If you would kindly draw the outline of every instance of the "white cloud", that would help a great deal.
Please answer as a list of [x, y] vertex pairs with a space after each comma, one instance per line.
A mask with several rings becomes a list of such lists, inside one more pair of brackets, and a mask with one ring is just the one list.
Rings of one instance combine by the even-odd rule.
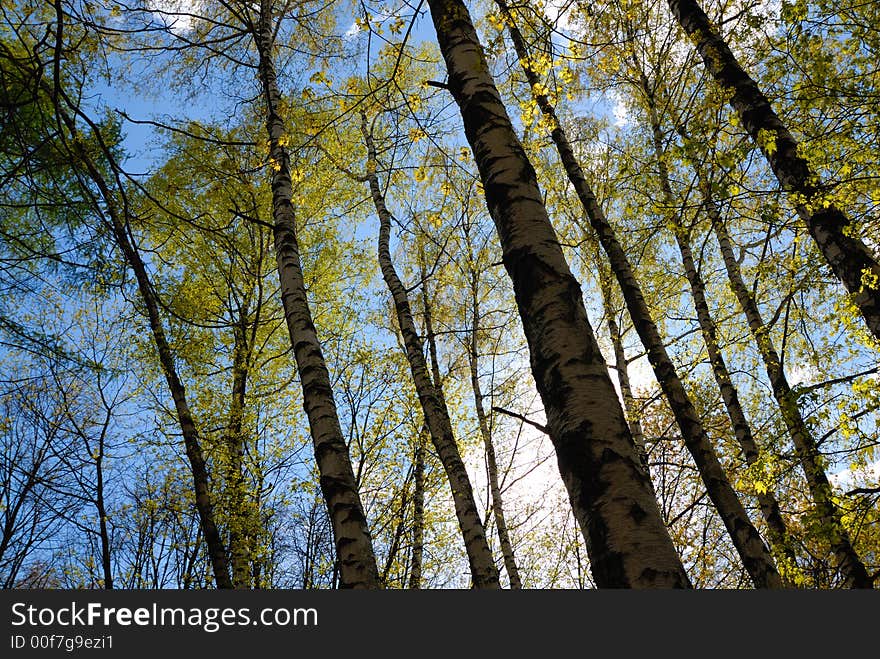
[[345, 31], [344, 36], [346, 39], [350, 39], [359, 33], [361, 29], [357, 22], [353, 22], [349, 28]]
[[[631, 388], [635, 397], [640, 396], [639, 392], [644, 392], [654, 390], [658, 385], [652, 369], [646, 357], [642, 357], [628, 364], [627, 369], [627, 374], [629, 378]], [[609, 366], [608, 370], [611, 380], [622, 406], [624, 404], [620, 387], [618, 374], [615, 368]]]
[[797, 364], [787, 371], [787, 377], [789, 384], [793, 386], [801, 384], [807, 384], [814, 381], [818, 378], [818, 372], [815, 367], [809, 364]]
[[573, 15], [577, 5], [573, 0], [549, 0], [545, 9], [545, 16], [557, 29], [569, 31], [574, 28]]
[[147, 6], [153, 13], [157, 20], [161, 22], [176, 34], [183, 34], [192, 30], [197, 16], [202, 8], [203, 0], [151, 0]]
[[625, 127], [629, 122], [629, 109], [627, 106], [624, 96], [620, 94], [614, 89], [610, 93], [613, 103], [612, 111], [614, 119], [614, 126], [621, 128]]
[[844, 491], [857, 487], [866, 483], [877, 483], [880, 479], [880, 457], [864, 467], [854, 470], [851, 466], [836, 473], [829, 474], [829, 479], [834, 487]]

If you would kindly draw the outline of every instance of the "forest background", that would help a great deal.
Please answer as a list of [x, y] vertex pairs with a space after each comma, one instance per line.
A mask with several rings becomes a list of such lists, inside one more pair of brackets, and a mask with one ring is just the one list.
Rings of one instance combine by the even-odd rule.
[[522, 1], [134, 0], [3, 0], [0, 36], [3, 117], [0, 132], [0, 579], [4, 588], [306, 588], [871, 587], [880, 566], [880, 390], [877, 386], [880, 304], [878, 151], [880, 147], [880, 5], [869, 2]]

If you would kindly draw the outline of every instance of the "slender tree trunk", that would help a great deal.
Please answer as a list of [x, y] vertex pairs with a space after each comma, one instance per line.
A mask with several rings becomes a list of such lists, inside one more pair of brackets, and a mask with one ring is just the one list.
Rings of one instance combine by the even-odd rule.
[[425, 342], [427, 346], [430, 360], [431, 376], [441, 403], [446, 406], [445, 394], [443, 387], [443, 381], [440, 370], [439, 361], [433, 322], [432, 306], [430, 300], [428, 281], [424, 250], [424, 246], [419, 244], [419, 262], [421, 282], [421, 291], [425, 330]]
[[318, 535], [315, 530], [315, 511], [316, 505], [314, 501], [309, 513], [305, 551], [305, 555], [303, 561], [302, 588], [305, 590], [313, 588], [312, 568], [314, 561], [312, 556], [318, 552], [315, 548]]
[[587, 546], [596, 583], [600, 587], [690, 587], [690, 583], [664, 524], [647, 474], [643, 467], [586, 313], [579, 284], [571, 272], [546, 211], [534, 170], [516, 135], [489, 70], [467, 8], [461, 0], [428, 0], [439, 44], [448, 70], [448, 87], [460, 109], [467, 138], [478, 165], [488, 207], [499, 235], [505, 267], [511, 279], [531, 358], [532, 372], [546, 412], [549, 435], [557, 453], [559, 469]]
[[95, 504], [99, 519], [99, 534], [101, 545], [101, 554], [104, 588], [110, 590], [114, 589], [109, 531], [107, 521], [107, 513], [105, 501], [103, 469], [105, 436], [111, 416], [108, 410], [98, 443], [98, 456], [95, 463], [96, 469], [96, 481]]
[[195, 573], [197, 562], [201, 553], [202, 526], [196, 526], [196, 538], [192, 544], [192, 550], [188, 552], [186, 548], [183, 549], [184, 557], [184, 570], [180, 582], [183, 589], [190, 589], [192, 586], [193, 574]]
[[803, 419], [798, 406], [797, 399], [788, 382], [779, 356], [771, 340], [769, 328], [765, 325], [755, 300], [744, 281], [725, 225], [717, 206], [712, 198], [706, 181], [702, 178], [701, 183], [704, 205], [711, 222], [722, 253], [730, 284], [745, 315], [765, 366], [772, 390], [795, 448], [796, 454], [805, 474], [813, 505], [836, 559], [838, 566], [847, 586], [855, 588], [872, 588], [872, 582], [863, 563], [854, 548], [848, 533], [842, 523], [840, 511], [834, 502], [832, 489], [822, 464], [823, 459], [812, 435]]
[[[265, 489], [265, 475], [261, 465], [259, 461], [253, 463], [253, 493], [254, 499], [251, 511], [251, 519], [254, 525], [250, 545], [251, 570], [253, 581], [252, 589], [258, 590], [271, 586], [270, 582], [264, 580], [271, 579], [272, 571], [271, 562], [273, 558], [271, 551], [272, 541], [270, 537], [269, 521], [264, 513], [264, 506], [263, 493]], [[254, 345], [258, 323], [252, 324], [251, 345]], [[260, 302], [258, 309], [262, 306]]]
[[281, 287], [282, 304], [301, 383], [305, 410], [309, 421], [320, 477], [320, 483], [332, 526], [340, 574], [340, 583], [343, 588], [379, 588], [378, 570], [365, 515], [356, 484], [348, 448], [342, 434], [329, 376], [308, 303], [296, 232], [289, 159], [285, 145], [285, 126], [280, 113], [281, 97], [272, 55], [273, 39], [271, 1], [261, 0], [259, 25], [255, 26], [253, 34], [259, 57], [259, 75], [266, 104], [266, 124], [270, 144], [275, 248]]
[[[414, 454], [414, 483], [413, 506], [413, 538], [409, 589], [420, 589], [422, 576], [424, 545], [424, 511], [425, 489], [425, 466], [424, 437], [418, 436]], [[422, 434], [428, 435], [427, 427]]]
[[639, 452], [640, 459], [645, 470], [650, 474], [646, 443], [643, 429], [639, 419], [641, 412], [636, 405], [629, 376], [628, 365], [623, 344], [621, 331], [616, 319], [616, 311], [613, 306], [612, 299], [611, 272], [599, 263], [599, 279], [605, 313], [615, 359], [615, 367], [627, 418], [633, 438]]
[[226, 473], [229, 526], [229, 550], [232, 566], [232, 581], [235, 589], [250, 589], [252, 585], [248, 539], [250, 528], [249, 506], [244, 485], [244, 445], [243, 422], [248, 374], [249, 351], [246, 330], [247, 312], [246, 308], [241, 311], [240, 322], [233, 327], [234, 338], [232, 372], [232, 394], [227, 431], [224, 443], [226, 465]]
[[[213, 505], [206, 462], [200, 443], [199, 434], [186, 398], [185, 388], [177, 373], [172, 352], [167, 340], [160, 316], [158, 300], [150, 282], [146, 267], [137, 249], [129, 238], [128, 231], [116, 208], [115, 198], [99, 169], [78, 142], [74, 142], [74, 149], [78, 157], [86, 166], [90, 176], [98, 188], [104, 201], [114, 238], [130, 268], [134, 272], [140, 296], [146, 308], [149, 323], [160, 361], [174, 404], [193, 478], [196, 506], [205, 537], [214, 576], [218, 588], [231, 588], [226, 551], [214, 518]], [[71, 119], [67, 125], [73, 134], [78, 134]]]
[[479, 355], [478, 336], [480, 328], [479, 291], [479, 275], [475, 270], [471, 270], [471, 288], [472, 318], [470, 342], [468, 354], [472, 388], [480, 432], [483, 440], [487, 458], [487, 468], [493, 512], [506, 571], [508, 575], [511, 589], [522, 589], [522, 583], [517, 566], [513, 546], [510, 539], [504, 509], [495, 450], [487, 417], [484, 406], [479, 377]]
[[206, 462], [200, 443], [198, 430], [187, 402], [184, 386], [178, 376], [172, 353], [166, 338], [159, 313], [158, 303], [147, 275], [146, 268], [138, 252], [128, 239], [127, 233], [117, 220], [113, 220], [113, 229], [117, 241], [135, 275], [140, 293], [147, 309], [149, 321], [162, 366], [174, 403], [192, 473], [197, 507], [217, 588], [232, 588], [225, 548], [214, 518], [213, 505]]
[[[502, 495], [499, 483], [496, 457], [483, 404], [483, 399], [478, 379], [474, 385], [473, 370], [477, 365], [476, 347], [472, 343], [473, 357], [470, 361], [472, 372], [472, 385], [477, 403], [476, 411], [487, 457], [489, 483], [492, 500], [493, 515], [495, 516], [501, 550], [512, 589], [521, 589], [522, 587], [504, 515]], [[422, 281], [422, 291], [426, 336], [433, 377], [439, 395], [445, 404], [433, 325], [431, 307], [429, 300], [426, 266], [423, 250], [420, 245], [420, 274]]]
[[457, 446], [448, 412], [438, 384], [432, 383], [423, 351], [424, 347], [416, 329], [406, 291], [394, 268], [389, 247], [392, 216], [386, 206], [375, 170], [376, 160], [372, 139], [366, 125], [366, 119], [362, 114], [362, 129], [369, 153], [367, 178], [380, 223], [378, 256], [382, 274], [392, 296], [412, 376], [430, 434], [450, 484], [457, 517], [468, 557], [474, 586], [478, 588], [499, 588], [498, 575], [473, 494], [471, 483]]
[[[5, 590], [13, 588], [21, 562], [15, 558], [17, 551], [17, 544], [11, 545], [14, 533], [19, 525], [19, 516], [24, 505], [28, 501], [30, 493], [42, 479], [41, 469], [52, 442], [50, 436], [44, 445], [39, 448], [36, 452], [29, 455], [30, 469], [19, 464], [25, 476], [24, 482], [20, 484], [20, 489], [12, 502], [7, 498], [6, 508], [2, 511], [3, 519], [3, 526], [0, 535], [0, 560], [8, 558], [3, 563], [8, 566], [4, 581], [0, 587]], [[4, 477], [3, 486], [11, 488], [11, 473], [6, 473]], [[7, 551], [11, 549], [12, 556], [7, 558]]]
[[404, 481], [401, 493], [400, 505], [398, 511], [398, 517], [392, 537], [392, 541], [387, 554], [385, 564], [380, 576], [383, 587], [387, 587], [388, 579], [395, 560], [400, 553], [406, 520], [406, 512], [409, 501], [410, 473]]
[[[678, 375], [648, 308], [631, 264], [589, 185], [567, 137], [556, 116], [555, 109], [545, 94], [536, 94], [536, 100], [543, 113], [550, 118], [553, 128], [551, 134], [567, 174], [600, 241], [619, 284], [635, 328], [648, 352], [648, 359], [681, 431], [684, 442], [692, 456], [711, 499], [717, 509], [754, 585], [759, 588], [779, 588], [782, 583], [770, 552], [749, 518], [737, 494], [730, 483], [703, 426], [702, 422]], [[525, 41], [510, 19], [508, 29], [520, 60], [527, 62], [529, 57]], [[523, 68], [533, 89], [540, 82], [536, 74], [527, 67]], [[507, 4], [502, 0], [495, 1], [508, 17]]]
[[880, 266], [875, 255], [857, 236], [857, 228], [845, 212], [835, 205], [832, 193], [805, 159], [798, 154], [799, 144], [773, 109], [758, 85], [741, 66], [722, 37], [695, 0], [669, 0], [669, 6], [683, 28], [695, 45], [709, 72], [722, 87], [732, 93], [730, 103], [738, 115], [743, 126], [762, 151], [784, 190], [791, 195], [797, 211], [822, 254], [861, 312], [873, 337], [880, 342]]
[[[705, 284], [696, 266], [691, 247], [689, 231], [682, 223], [680, 215], [675, 209], [675, 201], [670, 181], [659, 115], [654, 92], [638, 61], [633, 57], [634, 63], [640, 74], [640, 86], [646, 100], [654, 153], [663, 200], [668, 210], [668, 216], [681, 256], [683, 266], [690, 288], [702, 336], [706, 347], [710, 365], [733, 430], [747, 465], [753, 465], [759, 462], [760, 452], [743, 409], [719, 345], [717, 326], [711, 315], [706, 295]], [[794, 569], [796, 565], [796, 556], [789, 539], [789, 535], [778, 501], [773, 493], [769, 491], [755, 493], [768, 530], [768, 536], [771, 544], [785, 560], [787, 565]]]
[[103, 491], [98, 496], [96, 503], [96, 507], [99, 515], [99, 529], [101, 545], [101, 554], [103, 577], [103, 585], [106, 590], [114, 590], [114, 582], [112, 572], [112, 564], [107, 521], [107, 514], [103, 499]]
[[63, 10], [59, 1], [55, 5], [57, 21], [56, 32], [54, 86], [49, 92], [57, 117], [66, 127], [73, 139], [66, 144], [71, 156], [83, 165], [89, 178], [94, 182], [103, 202], [110, 231], [126, 262], [134, 274], [139, 294], [146, 309], [150, 328], [162, 367], [174, 404], [193, 478], [196, 506], [205, 537], [214, 577], [218, 588], [231, 588], [226, 552], [214, 518], [207, 468], [200, 442], [198, 431], [186, 398], [185, 389], [178, 375], [172, 352], [166, 337], [159, 310], [158, 298], [149, 279], [147, 269], [129, 233], [127, 218], [120, 211], [117, 198], [94, 159], [83, 146], [75, 120], [62, 105], [65, 104], [88, 124], [97, 140], [104, 155], [111, 163], [115, 160], [110, 148], [104, 143], [99, 127], [79, 109], [78, 105], [64, 92], [60, 69], [63, 38]]

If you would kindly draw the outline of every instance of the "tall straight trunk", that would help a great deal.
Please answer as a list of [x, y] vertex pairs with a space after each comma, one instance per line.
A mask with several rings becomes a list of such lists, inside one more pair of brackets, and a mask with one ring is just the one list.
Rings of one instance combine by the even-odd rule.
[[798, 154], [799, 144], [772, 107], [758, 85], [741, 66], [722, 37], [695, 0], [669, 0], [669, 6], [680, 24], [695, 45], [709, 72], [722, 87], [732, 93], [730, 103], [738, 115], [743, 126], [762, 151], [783, 189], [791, 195], [797, 211], [826, 261], [849, 293], [862, 314], [873, 337], [880, 342], [880, 265], [868, 246], [857, 237], [857, 228], [845, 212], [834, 204], [832, 193], [805, 159]]
[[[425, 489], [425, 462], [424, 439], [421, 434], [417, 439], [414, 455], [413, 532], [409, 589], [420, 589], [422, 576], [424, 547], [424, 511]], [[423, 435], [428, 435], [428, 430], [424, 429]]]
[[770, 337], [770, 329], [764, 323], [754, 297], [746, 286], [721, 214], [711, 195], [707, 182], [703, 178], [701, 185], [705, 210], [709, 216], [722, 253], [730, 284], [746, 317], [763, 362], [784, 422], [794, 445], [796, 454], [805, 474], [813, 505], [847, 586], [854, 588], [872, 588], [872, 582], [863, 563], [854, 548], [848, 533], [842, 523], [840, 510], [834, 502], [832, 489], [822, 464], [823, 460], [816, 443], [801, 414], [796, 397], [787, 380], [782, 363]]
[[383, 278], [392, 296], [413, 380], [431, 438], [449, 480], [459, 526], [463, 537], [474, 586], [478, 588], [500, 588], [498, 574], [474, 497], [471, 483], [457, 446], [445, 401], [439, 391], [439, 384], [432, 383], [423, 351], [424, 347], [416, 328], [406, 290], [393, 265], [389, 248], [392, 217], [386, 206], [375, 170], [376, 160], [372, 138], [366, 126], [366, 119], [362, 114], [362, 129], [369, 153], [367, 177], [372, 197], [380, 222], [378, 246], [378, 258]]
[[309, 422], [320, 478], [320, 485], [328, 510], [334, 537], [341, 588], [379, 588], [379, 575], [365, 514], [358, 492], [348, 448], [341, 430], [328, 371], [313, 322], [307, 297], [295, 224], [289, 158], [285, 145], [285, 126], [280, 112], [281, 98], [272, 54], [273, 46], [272, 1], [260, 0], [259, 25], [254, 26], [253, 35], [259, 55], [259, 75], [266, 104], [266, 124], [270, 147], [270, 162], [272, 166], [273, 228], [283, 308], [302, 388], [304, 405]]
[[103, 469], [103, 465], [105, 454], [105, 443], [106, 435], [112, 415], [108, 408], [100, 435], [98, 439], [97, 456], [95, 463], [96, 472], [95, 499], [95, 504], [99, 519], [99, 535], [101, 546], [101, 558], [103, 574], [103, 585], [106, 590], [110, 590], [114, 588], [112, 569], [110, 539], [107, 521], [108, 517], [105, 500], [105, 487]]
[[[718, 342], [718, 331], [707, 301], [705, 284], [696, 266], [691, 247], [690, 232], [682, 223], [680, 214], [675, 209], [675, 200], [671, 185], [655, 93], [634, 55], [633, 61], [640, 74], [640, 89], [646, 99], [654, 153], [662, 195], [691, 292], [701, 333], [706, 347], [710, 365], [735, 436], [747, 465], [753, 465], [759, 462], [760, 452], [741, 404]], [[796, 564], [796, 558], [778, 500], [772, 492], [768, 490], [755, 494], [768, 529], [768, 537], [771, 544], [792, 569]]]
[[[635, 328], [648, 353], [648, 359], [680, 429], [685, 445], [692, 456], [709, 495], [723, 521], [746, 570], [757, 588], [779, 588], [782, 583], [770, 552], [749, 518], [743, 505], [728, 479], [705, 430], [699, 416], [678, 375], [648, 308], [631, 264], [587, 181], [582, 168], [547, 96], [536, 93], [536, 100], [543, 113], [551, 120], [553, 128], [551, 134], [568, 177], [605, 252], [620, 287]], [[510, 19], [508, 28], [519, 59], [528, 63], [529, 55], [525, 41]], [[523, 67], [530, 84], [534, 90], [541, 81], [529, 67]], [[503, 0], [495, 1], [508, 17], [509, 12]]]
[[253, 579], [252, 588], [256, 590], [271, 587], [272, 571], [271, 566], [272, 556], [271, 541], [268, 537], [268, 521], [263, 513], [264, 504], [263, 497], [265, 482], [265, 475], [257, 463], [254, 469], [254, 476], [253, 493], [254, 499], [251, 511], [251, 519], [254, 523], [253, 532], [250, 542], [251, 573]]
[[613, 306], [612, 299], [611, 272], [600, 264], [599, 281], [608, 328], [612, 344], [615, 360], [615, 369], [620, 387], [625, 411], [634, 441], [639, 451], [640, 459], [645, 470], [649, 472], [647, 449], [644, 432], [640, 420], [641, 412], [636, 405], [629, 376], [628, 365], [623, 344], [622, 334], [616, 319], [616, 311]]
[[441, 404], [446, 408], [446, 403], [442, 377], [440, 370], [438, 354], [436, 343], [436, 337], [433, 326], [433, 315], [430, 300], [427, 271], [424, 250], [424, 246], [419, 244], [419, 261], [421, 284], [422, 307], [424, 315], [425, 333], [425, 342], [427, 346], [430, 360], [431, 377]]
[[493, 512], [506, 571], [508, 575], [511, 589], [522, 589], [522, 583], [517, 566], [504, 512], [502, 493], [500, 485], [496, 455], [484, 404], [484, 399], [481, 389], [479, 377], [479, 362], [478, 335], [480, 328], [479, 289], [479, 273], [471, 269], [471, 289], [472, 317], [468, 358], [471, 378], [471, 382], [479, 428], [484, 444], [486, 455], [488, 476]]
[[479, 169], [488, 208], [498, 232], [504, 265], [510, 276], [530, 353], [532, 372], [546, 412], [548, 432], [556, 451], [559, 469], [587, 546], [594, 578], [599, 587], [690, 587], [690, 583], [662, 519], [647, 473], [641, 466], [638, 453], [586, 313], [579, 284], [571, 272], [545, 208], [534, 170], [518, 139], [492, 77], [467, 8], [461, 0], [428, 0], [439, 44], [448, 72], [448, 87], [460, 109], [466, 135]]
[[232, 567], [232, 581], [235, 589], [250, 589], [253, 584], [250, 567], [251, 559], [248, 542], [250, 528], [248, 506], [244, 483], [244, 439], [243, 421], [249, 362], [249, 353], [246, 322], [247, 311], [246, 307], [240, 311], [241, 317], [233, 329], [234, 339], [232, 369], [232, 392], [228, 423], [224, 444], [225, 452], [229, 529], [229, 550]]
[[[113, 414], [108, 406], [106, 410], [98, 439], [97, 456], [95, 460], [95, 509], [98, 514], [98, 533], [101, 544], [101, 568], [104, 573], [104, 590], [113, 590], [113, 566], [110, 551], [110, 531], [107, 525], [107, 506], [104, 494], [104, 453], [107, 437], [107, 431], [113, 418]], [[86, 442], [86, 448], [91, 454], [91, 448]]]

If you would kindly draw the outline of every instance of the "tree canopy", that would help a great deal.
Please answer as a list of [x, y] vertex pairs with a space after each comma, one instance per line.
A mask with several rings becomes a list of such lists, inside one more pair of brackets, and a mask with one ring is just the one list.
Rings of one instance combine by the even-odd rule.
[[0, 34], [0, 581], [4, 588], [873, 588], [880, 566], [880, 97], [878, 5], [851, 0], [773, 3], [606, 0], [399, 0], [3, 0]]

